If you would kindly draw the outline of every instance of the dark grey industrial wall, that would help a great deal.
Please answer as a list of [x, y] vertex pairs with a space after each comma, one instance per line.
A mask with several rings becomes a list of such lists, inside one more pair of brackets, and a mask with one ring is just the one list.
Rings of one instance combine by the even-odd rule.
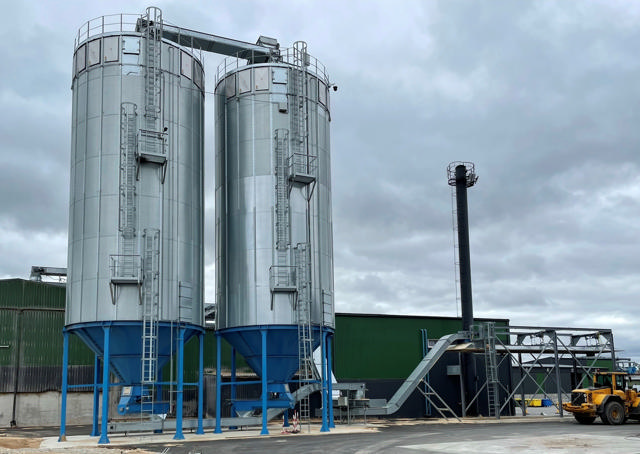
[[[441, 358], [431, 371], [429, 375], [429, 383], [445, 401], [448, 406], [460, 417], [462, 413], [459, 375], [448, 375], [447, 366], [459, 365], [459, 357], [457, 353], [448, 353]], [[440, 417], [439, 412], [432, 407], [429, 412], [425, 397], [416, 389], [393, 417], [408, 418], [433, 417]], [[390, 399], [405, 380], [395, 379], [364, 379], [367, 390], [367, 397], [371, 399]], [[486, 379], [485, 374], [484, 359], [483, 355], [473, 355], [476, 368], [476, 382], [477, 388], [474, 393], [481, 388]], [[504, 360], [499, 369], [500, 382], [508, 389], [510, 369], [508, 362]], [[486, 391], [483, 390], [477, 400], [477, 404], [475, 408], [479, 414], [488, 415]], [[503, 410], [502, 415], [513, 415], [513, 408], [510, 404]], [[506, 401], [507, 393], [500, 388], [500, 402]]]

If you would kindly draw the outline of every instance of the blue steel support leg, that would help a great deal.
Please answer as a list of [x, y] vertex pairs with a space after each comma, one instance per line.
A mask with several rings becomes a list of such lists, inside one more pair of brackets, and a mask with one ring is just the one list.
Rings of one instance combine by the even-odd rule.
[[203, 425], [203, 383], [204, 361], [204, 333], [201, 331], [198, 335], [199, 341], [199, 361], [198, 384], [198, 425], [197, 429], [196, 434], [204, 434]]
[[267, 330], [261, 330], [262, 344], [262, 426], [261, 435], [268, 435], [267, 420], [268, 415], [267, 414], [267, 373], [268, 375], [267, 366]]
[[236, 383], [235, 385], [236, 379], [236, 349], [232, 346], [231, 353], [231, 384], [230, 388], [231, 410], [231, 415], [232, 417], [236, 416], [235, 411], [235, 403], [237, 394], [236, 391]]
[[184, 439], [182, 423], [183, 425], [183, 405], [184, 371], [184, 340], [185, 328], [180, 328], [178, 336], [178, 372], [177, 370], [178, 378], [177, 390], [176, 409], [176, 431], [173, 439], [178, 440], [182, 440]]
[[99, 384], [100, 362], [100, 358], [96, 353], [94, 360], [94, 372], [93, 395], [93, 408], [92, 429], [91, 436], [98, 436], [99, 434], [98, 425], [99, 427], [99, 407], [100, 403], [99, 396], [100, 396], [99, 392], [100, 388]]
[[[156, 392], [155, 397], [156, 395], [155, 400], [160, 401], [162, 400], [162, 385], [158, 384], [156, 384], [155, 389]], [[158, 368], [157, 373], [157, 382], [159, 383], [163, 382], [163, 377], [162, 370]], [[159, 434], [163, 433], [163, 429], [161, 428], [159, 429], [154, 429], [153, 433]]]
[[333, 335], [329, 335], [327, 343], [327, 350], [328, 372], [328, 396], [329, 404], [328, 408], [329, 412], [329, 428], [335, 428], [333, 409], [333, 396], [332, 381], [333, 377], [332, 370], [332, 349]]
[[222, 385], [221, 368], [221, 347], [222, 339], [219, 333], [216, 331], [216, 423], [214, 433], [222, 433], [221, 426], [221, 389]]
[[327, 342], [327, 332], [324, 330], [322, 330], [321, 337], [321, 389], [322, 411], [322, 424], [320, 432], [328, 432], [329, 430], [327, 419], [328, 419], [327, 408], [328, 404], [327, 393], [328, 389], [327, 384], [327, 365], [326, 356], [327, 350], [326, 346]]
[[110, 443], [107, 435], [108, 425], [109, 392], [109, 378], [110, 346], [110, 326], [103, 326], [104, 334], [104, 344], [103, 367], [102, 394], [102, 410], [101, 435], [98, 444], [106, 444]]
[[[233, 346], [231, 349], [231, 374], [230, 397], [231, 402], [230, 413], [231, 417], [236, 417], [235, 404], [237, 395], [236, 378], [236, 350]], [[236, 426], [229, 426], [229, 430], [235, 430], [239, 428]]]
[[61, 417], [59, 442], [66, 441], [66, 414], [68, 379], [68, 360], [69, 338], [69, 334], [67, 330], [63, 328], [63, 358], [62, 381], [61, 411]]

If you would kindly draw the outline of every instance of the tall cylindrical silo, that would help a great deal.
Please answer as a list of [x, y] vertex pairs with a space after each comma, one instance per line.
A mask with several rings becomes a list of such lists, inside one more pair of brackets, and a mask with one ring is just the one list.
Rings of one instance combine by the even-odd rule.
[[320, 344], [321, 332], [334, 332], [332, 218], [331, 211], [329, 79], [324, 67], [306, 52], [306, 43], [299, 42], [269, 63], [248, 64], [246, 60], [229, 58], [219, 67], [216, 82], [215, 154], [216, 274], [217, 330], [243, 356], [258, 375], [263, 376], [261, 333], [266, 332], [266, 364], [269, 383], [287, 383], [299, 368], [301, 355], [307, 355]]
[[203, 330], [203, 148], [204, 92], [202, 64], [194, 53], [162, 38], [162, 22], [159, 10], [150, 7], [144, 17], [127, 15], [107, 16], [90, 21], [80, 29], [74, 52], [70, 203], [66, 329], [80, 337], [100, 356], [104, 353], [104, 327], [110, 328], [109, 365], [124, 385], [156, 382], [160, 370], [175, 350], [178, 330], [183, 328], [186, 339]]

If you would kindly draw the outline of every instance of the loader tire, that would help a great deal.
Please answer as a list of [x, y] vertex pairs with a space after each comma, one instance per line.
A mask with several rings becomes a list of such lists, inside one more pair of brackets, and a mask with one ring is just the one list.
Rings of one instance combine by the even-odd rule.
[[625, 411], [623, 405], [619, 402], [615, 401], [611, 401], [606, 405], [603, 416], [603, 420], [606, 419], [608, 424], [615, 425], [620, 425], [624, 423], [625, 419]]
[[596, 417], [590, 416], [573, 415], [578, 423], [588, 425], [586, 424], [591, 424], [595, 421]]

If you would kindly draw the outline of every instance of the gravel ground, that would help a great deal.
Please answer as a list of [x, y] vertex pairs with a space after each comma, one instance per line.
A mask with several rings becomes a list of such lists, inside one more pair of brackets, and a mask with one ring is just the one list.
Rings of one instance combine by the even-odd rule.
[[111, 451], [115, 454], [153, 454], [149, 451], [138, 449], [129, 449], [125, 450], [117, 447], [112, 448], [108, 447], [92, 448], [85, 447], [71, 448], [70, 447], [55, 449], [39, 448], [43, 439], [35, 438], [13, 437], [3, 436], [0, 439], [0, 454], [30, 454], [53, 453], [78, 454], [107, 454], [107, 451]]

